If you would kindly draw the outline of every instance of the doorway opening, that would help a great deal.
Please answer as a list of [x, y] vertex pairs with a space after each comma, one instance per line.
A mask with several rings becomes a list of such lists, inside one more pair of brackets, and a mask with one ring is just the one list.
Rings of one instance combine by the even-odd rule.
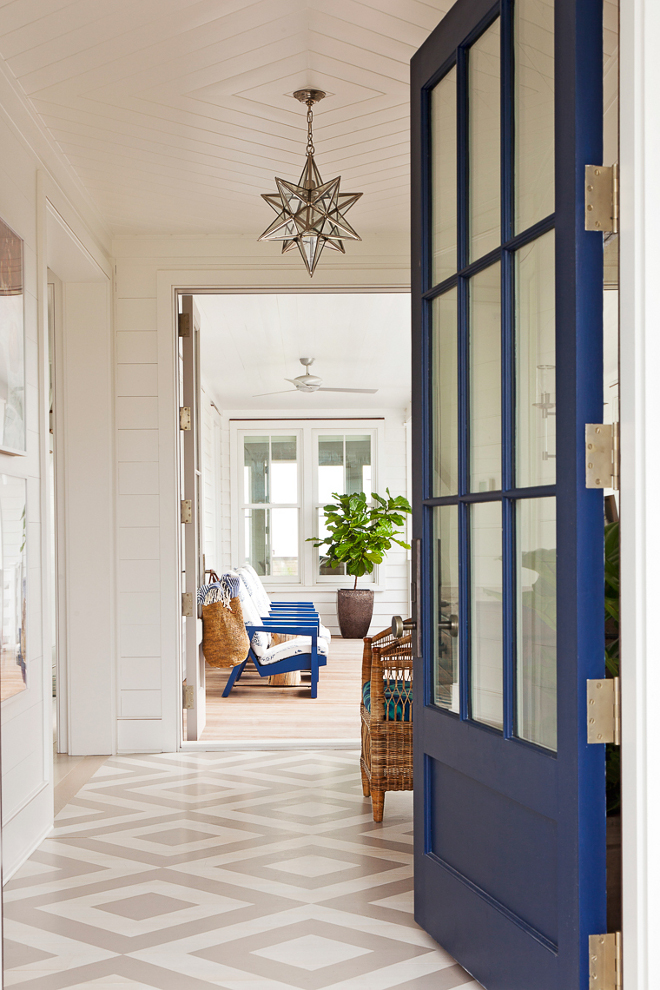
[[[355, 583], [343, 568], [333, 570], [309, 540], [324, 535], [324, 507], [336, 493], [409, 495], [410, 314], [407, 292], [299, 292], [207, 293], [179, 297], [179, 311], [191, 313], [179, 336], [179, 389], [184, 427], [190, 410], [190, 429], [180, 429], [180, 481], [183, 510], [180, 546], [183, 590], [208, 584], [212, 571], [219, 575], [249, 563], [272, 601], [312, 603], [330, 639], [328, 664], [321, 668], [317, 698], [312, 698], [308, 674], [296, 671], [264, 678], [250, 662], [227, 698], [222, 696], [231, 670], [208, 666], [201, 650], [201, 611], [182, 619], [183, 742], [208, 744], [258, 740], [296, 746], [327, 739], [335, 746], [355, 746], [359, 741], [362, 640], [341, 639], [337, 616], [337, 590]], [[397, 546], [373, 572], [360, 578], [358, 586], [375, 592], [370, 634], [390, 626], [392, 614], [409, 615], [409, 562], [407, 552]], [[310, 373], [322, 382], [317, 392], [299, 390], [294, 380]]]

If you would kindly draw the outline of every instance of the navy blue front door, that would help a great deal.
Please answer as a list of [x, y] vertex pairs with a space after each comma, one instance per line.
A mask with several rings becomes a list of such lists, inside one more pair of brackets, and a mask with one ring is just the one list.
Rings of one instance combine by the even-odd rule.
[[604, 676], [603, 492], [585, 489], [584, 424], [602, 421], [602, 235], [584, 230], [584, 165], [602, 162], [602, 3], [592, 0], [458, 0], [412, 61], [412, 274], [413, 322], [414, 537], [419, 541], [418, 619], [420, 647], [415, 674], [416, 919], [489, 990], [587, 990], [589, 935], [606, 931], [604, 746], [586, 744], [586, 680]]

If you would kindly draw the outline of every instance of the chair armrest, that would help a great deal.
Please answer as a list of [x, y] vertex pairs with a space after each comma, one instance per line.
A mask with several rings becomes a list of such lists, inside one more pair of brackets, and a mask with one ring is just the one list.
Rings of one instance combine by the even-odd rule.
[[362, 668], [361, 681], [363, 687], [366, 682], [370, 680], [371, 676], [372, 650], [372, 638], [368, 637], [364, 637], [364, 643], [362, 661]]
[[372, 648], [372, 660], [370, 674], [370, 723], [380, 723], [386, 721], [385, 714], [384, 677], [383, 665], [380, 656], [380, 651], [378, 647]]

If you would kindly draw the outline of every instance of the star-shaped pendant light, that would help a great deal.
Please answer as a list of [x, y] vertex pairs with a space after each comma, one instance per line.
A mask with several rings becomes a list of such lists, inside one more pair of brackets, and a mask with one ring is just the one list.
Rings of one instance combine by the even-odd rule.
[[278, 193], [261, 195], [277, 213], [277, 217], [261, 236], [259, 241], [282, 241], [282, 254], [293, 250], [297, 247], [311, 277], [325, 247], [344, 253], [343, 239], [362, 240], [345, 218], [345, 214], [363, 194], [361, 193], [340, 193], [341, 176], [324, 183], [315, 162], [312, 130], [313, 116], [312, 106], [325, 96], [324, 92], [316, 90], [299, 90], [292, 95], [307, 105], [308, 136], [305, 165], [297, 184], [275, 177]]

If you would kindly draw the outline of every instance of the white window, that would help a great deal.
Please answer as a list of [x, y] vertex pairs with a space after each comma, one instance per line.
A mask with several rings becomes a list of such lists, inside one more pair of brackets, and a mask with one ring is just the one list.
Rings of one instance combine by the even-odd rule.
[[298, 581], [301, 572], [300, 559], [300, 530], [301, 490], [299, 465], [300, 451], [300, 438], [297, 432], [271, 434], [243, 432], [240, 444], [241, 468], [241, 499], [239, 525], [242, 537], [242, 560], [248, 561], [262, 577], [279, 580]]
[[[335, 433], [314, 431], [316, 487], [316, 514], [318, 522], [318, 535], [323, 538], [327, 533], [323, 506], [332, 501], [334, 494], [353, 494], [363, 492], [369, 497], [372, 491], [373, 447], [373, 433]], [[346, 575], [345, 565], [334, 569], [326, 564], [322, 547], [317, 552], [316, 568], [319, 577], [337, 577]]]
[[[249, 561], [267, 585], [342, 586], [346, 583], [345, 568], [330, 568], [323, 561], [322, 548], [318, 551], [307, 538], [326, 535], [323, 506], [332, 500], [333, 493], [351, 494], [363, 491], [369, 496], [377, 486], [376, 471], [380, 424], [373, 420], [353, 426], [350, 421], [281, 421], [264, 421], [247, 430], [239, 420], [231, 423], [232, 514], [233, 520], [232, 556], [235, 563]], [[375, 572], [360, 579], [360, 585], [377, 583]]]

